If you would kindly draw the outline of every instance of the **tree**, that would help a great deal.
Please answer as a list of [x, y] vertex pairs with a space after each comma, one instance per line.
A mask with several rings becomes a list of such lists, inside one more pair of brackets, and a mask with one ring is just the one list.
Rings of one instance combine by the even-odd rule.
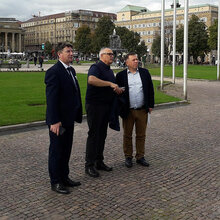
[[179, 29], [176, 30], [176, 51], [180, 53], [181, 54], [183, 53], [184, 47], [183, 49], [184, 37], [184, 28], [182, 24]]
[[74, 46], [77, 51], [85, 55], [89, 54], [91, 51], [91, 32], [90, 28], [86, 25], [81, 26], [83, 27], [79, 27], [76, 33], [75, 41]]
[[[197, 63], [197, 60], [198, 56], [204, 57], [204, 54], [208, 52], [209, 51], [208, 40], [208, 35], [206, 26], [204, 22], [202, 21], [200, 21], [199, 17], [193, 14], [189, 22], [188, 31], [188, 50], [189, 56], [193, 56], [194, 63]], [[182, 53], [183, 51], [183, 41], [184, 29], [182, 25], [177, 31], [176, 43], [177, 47], [178, 48], [176, 48], [179, 53]]]
[[161, 36], [159, 35], [157, 35], [155, 39], [153, 41], [151, 49], [153, 54], [158, 57], [160, 57], [161, 53]]
[[106, 16], [105, 16], [100, 19], [99, 20], [97, 24], [97, 29], [96, 27], [95, 32], [93, 36], [93, 40], [92, 49], [94, 52], [98, 52], [102, 47], [109, 47], [110, 39], [109, 41], [109, 36], [112, 34], [115, 27], [115, 26], [110, 17]]
[[136, 52], [140, 58], [142, 56], [147, 53], [147, 45], [146, 47], [144, 41], [140, 42], [140, 35], [136, 32], [131, 31], [125, 27], [116, 27], [116, 32], [118, 36], [119, 34], [122, 43], [122, 47], [123, 49], [127, 49], [128, 52]]
[[47, 56], [48, 54], [50, 58], [52, 55], [52, 48], [53, 50], [52, 44], [48, 41], [47, 40], [44, 47], [44, 51]]
[[199, 20], [199, 19], [200, 18], [193, 14], [189, 22], [189, 55], [193, 56], [194, 63], [197, 63], [197, 57], [199, 56], [203, 57], [204, 55], [205, 52], [206, 54], [209, 50], [208, 43], [208, 37], [207, 28], [204, 22]]
[[[159, 35], [157, 35], [155, 39], [153, 41], [151, 49], [152, 49], [152, 52], [155, 56], [160, 57], [161, 57], [161, 36]], [[165, 38], [164, 45], [164, 54], [167, 59], [168, 56], [168, 40], [169, 39]]]
[[215, 50], [217, 50], [217, 44], [218, 28], [218, 21], [217, 18], [214, 22], [214, 24], [210, 26], [208, 30], [209, 30], [209, 35], [208, 44], [210, 48], [210, 49]]
[[145, 55], [146, 55], [147, 51], [147, 46], [146, 46], [144, 41], [142, 41], [138, 44], [137, 49], [136, 51], [139, 57], [140, 58]]

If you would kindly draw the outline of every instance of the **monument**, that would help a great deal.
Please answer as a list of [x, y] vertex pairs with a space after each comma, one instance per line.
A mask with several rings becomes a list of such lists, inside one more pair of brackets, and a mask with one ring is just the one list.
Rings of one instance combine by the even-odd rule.
[[125, 52], [126, 54], [127, 50], [128, 49], [123, 49], [121, 45], [121, 41], [120, 36], [116, 34], [116, 30], [114, 28], [113, 33], [113, 34], [109, 36], [110, 40], [110, 47], [115, 55], [116, 59], [116, 63], [119, 67], [122, 61], [122, 53]]

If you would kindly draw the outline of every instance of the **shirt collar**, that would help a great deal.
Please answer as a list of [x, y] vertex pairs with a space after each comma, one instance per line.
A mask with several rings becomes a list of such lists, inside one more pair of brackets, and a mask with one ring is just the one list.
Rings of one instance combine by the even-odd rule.
[[63, 65], [66, 70], [69, 66], [70, 68], [70, 65], [68, 65], [63, 62], [59, 59], [59, 60]]
[[100, 66], [104, 66], [102, 67], [108, 70], [110, 69], [110, 65], [105, 64], [104, 62], [100, 60], [99, 63], [102, 65]]
[[[128, 74], [132, 73], [127, 67], [127, 72]], [[135, 74], [140, 72], [139, 71], [139, 70], [138, 67]]]

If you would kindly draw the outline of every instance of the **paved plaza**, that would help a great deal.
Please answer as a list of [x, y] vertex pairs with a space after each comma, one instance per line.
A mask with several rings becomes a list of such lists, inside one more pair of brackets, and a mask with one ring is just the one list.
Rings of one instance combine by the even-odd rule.
[[82, 124], [77, 124], [75, 128], [73, 149], [70, 164], [71, 171], [70, 175], [74, 180], [81, 181], [82, 185], [73, 189], [70, 195], [60, 195], [50, 190], [49, 178], [47, 169], [48, 147], [48, 131], [46, 126], [26, 130], [0, 133], [0, 220], [15, 219], [68, 219], [85, 220], [89, 219], [110, 220], [153, 220], [159, 219], [175, 220], [179, 219], [212, 220], [220, 219], [220, 82], [188, 80], [188, 97], [191, 104], [165, 108], [155, 109], [151, 116], [151, 123], [147, 130], [146, 157], [151, 165], [147, 168], [136, 164], [130, 169], [125, 167], [122, 149], [122, 131], [118, 132], [109, 129], [105, 150], [105, 162], [114, 168], [111, 173], [101, 172], [101, 177], [95, 179], [85, 175], [84, 170], [85, 146], [88, 128], [85, 119]]

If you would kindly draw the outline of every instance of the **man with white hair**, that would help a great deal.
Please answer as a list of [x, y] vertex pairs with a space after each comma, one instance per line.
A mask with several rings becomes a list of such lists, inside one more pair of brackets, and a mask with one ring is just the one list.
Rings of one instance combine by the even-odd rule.
[[108, 167], [104, 162], [104, 156], [103, 156], [105, 141], [107, 134], [107, 129], [108, 125], [111, 106], [114, 97], [114, 93], [120, 94], [122, 91], [115, 82], [115, 77], [113, 72], [110, 68], [110, 65], [113, 63], [114, 57], [113, 51], [109, 48], [102, 48], [99, 53], [100, 61], [90, 67], [88, 74], [88, 80], [86, 96], [86, 107], [88, 127], [89, 127], [88, 136], [86, 146], [86, 158], [85, 171], [89, 176], [93, 177], [97, 177], [101, 174], [96, 170], [112, 171], [112, 167]]

